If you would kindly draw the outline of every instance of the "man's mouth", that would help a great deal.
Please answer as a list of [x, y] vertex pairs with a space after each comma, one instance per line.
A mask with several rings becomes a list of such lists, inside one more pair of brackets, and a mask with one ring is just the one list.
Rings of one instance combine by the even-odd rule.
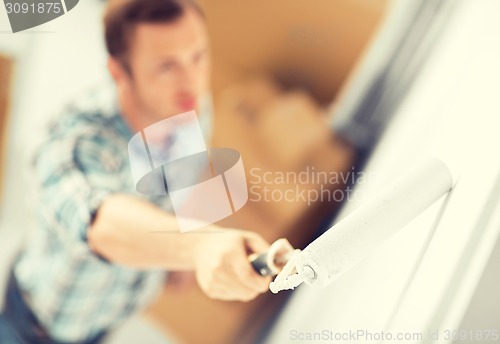
[[178, 104], [183, 111], [186, 111], [195, 109], [197, 103], [195, 98], [188, 98], [180, 100]]

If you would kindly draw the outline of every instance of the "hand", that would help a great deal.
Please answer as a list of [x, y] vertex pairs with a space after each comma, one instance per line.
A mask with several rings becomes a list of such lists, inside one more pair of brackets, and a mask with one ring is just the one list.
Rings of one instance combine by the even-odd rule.
[[258, 253], [265, 251], [269, 248], [269, 244], [258, 234], [251, 231], [218, 229], [218, 233], [208, 233], [201, 238], [197, 245], [194, 255], [196, 278], [201, 289], [210, 297], [215, 299], [248, 301], [253, 299], [258, 295], [268, 290], [271, 277], [263, 277], [255, 272], [248, 259], [248, 254], [253, 252]]

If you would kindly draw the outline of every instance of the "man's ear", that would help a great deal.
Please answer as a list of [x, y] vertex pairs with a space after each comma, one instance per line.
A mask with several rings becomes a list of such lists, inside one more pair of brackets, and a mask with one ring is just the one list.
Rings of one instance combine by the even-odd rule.
[[121, 62], [115, 58], [110, 56], [107, 63], [107, 67], [112, 77], [117, 84], [118, 85], [122, 83], [127, 76], [126, 73], [127, 73]]

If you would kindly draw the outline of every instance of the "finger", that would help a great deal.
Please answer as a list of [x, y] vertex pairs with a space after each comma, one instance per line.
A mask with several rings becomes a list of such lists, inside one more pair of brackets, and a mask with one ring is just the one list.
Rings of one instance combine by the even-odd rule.
[[254, 291], [248, 290], [237, 289], [231, 288], [227, 286], [221, 286], [220, 289], [213, 291], [210, 297], [214, 299], [222, 300], [227, 301], [249, 301], [257, 297], [259, 293]]
[[[235, 271], [235, 269], [241, 267], [242, 265], [238, 260], [234, 253], [232, 258], [226, 259], [222, 262], [223, 266], [211, 271], [206, 270], [200, 271], [199, 275], [200, 279], [199, 283], [203, 290], [211, 294], [216, 293], [220, 293], [221, 289], [228, 291], [230, 295], [237, 293], [240, 291], [244, 293], [252, 293], [257, 292], [246, 283], [242, 283]], [[244, 256], [243, 252], [240, 256]], [[246, 261], [245, 264], [249, 264]]]
[[257, 273], [252, 267], [250, 262], [243, 251], [242, 254], [234, 257], [232, 262], [233, 266], [232, 267], [235, 274], [238, 279], [242, 284], [255, 291], [261, 293], [267, 290], [270, 282], [271, 282], [271, 278], [262, 276]]
[[244, 237], [245, 241], [245, 245], [252, 251], [250, 252], [259, 253], [264, 252], [268, 250], [270, 246], [270, 245], [263, 237], [256, 233], [250, 232], [246, 233], [245, 233]]
[[208, 295], [212, 298], [223, 300], [249, 300], [255, 298], [259, 293], [253, 290], [242, 284], [236, 279], [232, 276], [228, 275], [220, 275], [210, 286], [207, 291], [207, 295]]

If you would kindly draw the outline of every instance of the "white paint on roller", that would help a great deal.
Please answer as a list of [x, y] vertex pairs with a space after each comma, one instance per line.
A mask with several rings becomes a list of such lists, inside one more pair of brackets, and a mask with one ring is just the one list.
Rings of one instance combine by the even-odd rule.
[[303, 251], [296, 255], [290, 265], [294, 263], [297, 273], [289, 275], [293, 267], [288, 266], [277, 276], [276, 281], [271, 290], [274, 292], [295, 287], [303, 281], [318, 286], [325, 286], [355, 265], [426, 209], [449, 191], [453, 184], [453, 175], [445, 163], [435, 158], [428, 158], [389, 185], [385, 190], [347, 216], [306, 247]]
[[[285, 265], [280, 273], [276, 277], [274, 281], [270, 283], [269, 288], [272, 293], [277, 293], [282, 290], [293, 289], [302, 283], [307, 277], [302, 274], [297, 274], [295, 266], [297, 257], [300, 253], [300, 249], [296, 249], [290, 253], [288, 257], [288, 261]], [[310, 272], [314, 274], [313, 270], [308, 272]]]

